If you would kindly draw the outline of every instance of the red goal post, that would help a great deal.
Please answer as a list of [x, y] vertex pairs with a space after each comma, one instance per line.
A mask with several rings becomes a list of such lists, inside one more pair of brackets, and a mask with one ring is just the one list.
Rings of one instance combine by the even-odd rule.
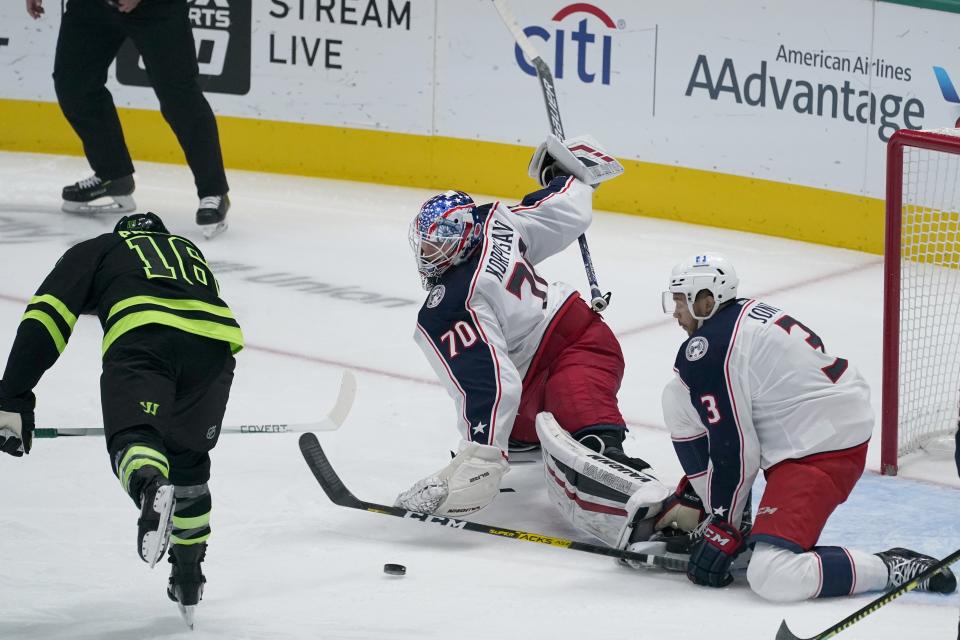
[[899, 458], [942, 436], [952, 435], [957, 428], [960, 408], [960, 128], [929, 130], [899, 130], [891, 136], [887, 150], [886, 217], [884, 288], [881, 473], [896, 475]]

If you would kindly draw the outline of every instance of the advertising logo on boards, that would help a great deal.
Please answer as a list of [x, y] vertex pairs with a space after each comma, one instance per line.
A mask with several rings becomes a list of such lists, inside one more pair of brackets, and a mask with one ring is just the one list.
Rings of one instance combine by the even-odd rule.
[[[533, 25], [524, 28], [524, 33], [534, 41], [544, 59], [551, 66], [555, 79], [562, 79], [566, 75], [574, 74], [581, 82], [589, 84], [596, 82], [606, 85], [611, 83], [613, 33], [624, 26], [622, 20], [616, 22], [602, 9], [595, 5], [587, 3], [573, 3], [562, 8], [554, 14], [548, 27]], [[515, 48], [515, 58], [520, 69], [529, 75], [536, 76], [535, 68], [525, 60], [518, 44]], [[576, 68], [568, 70], [567, 63], [571, 64]], [[547, 45], [542, 47], [538, 40]]]
[[[207, 92], [243, 95], [250, 91], [251, 31], [251, 0], [190, 0], [188, 14], [192, 26], [197, 52], [200, 86]], [[152, 86], [141, 57], [132, 41], [127, 39], [117, 56], [117, 79], [122, 85], [147, 87]]]

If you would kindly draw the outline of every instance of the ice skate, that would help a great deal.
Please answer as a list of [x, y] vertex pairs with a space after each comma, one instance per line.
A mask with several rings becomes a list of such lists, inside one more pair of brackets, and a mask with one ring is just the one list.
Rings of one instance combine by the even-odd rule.
[[[887, 551], [875, 554], [885, 563], [889, 572], [888, 589], [901, 586], [940, 561], [935, 558], [903, 548], [894, 548]], [[951, 594], [956, 590], [957, 582], [955, 575], [949, 568], [945, 567], [926, 579], [921, 581], [915, 589], [944, 594]]]
[[141, 515], [138, 521], [138, 551], [141, 558], [152, 568], [163, 555], [166, 550], [172, 529], [172, 516], [175, 502], [174, 487], [161, 473], [157, 472], [148, 482], [141, 495]]
[[168, 598], [177, 603], [181, 615], [184, 621], [192, 630], [194, 626], [194, 618], [197, 606], [202, 597], [204, 585], [206, 581], [201, 569], [201, 564], [204, 558], [206, 549], [206, 543], [199, 543], [191, 545], [173, 544], [170, 549], [169, 561], [172, 566], [167, 591]]
[[132, 195], [135, 189], [134, 176], [130, 175], [110, 180], [104, 180], [97, 176], [93, 175], [74, 184], [64, 187], [62, 193], [63, 202], [62, 211], [69, 213], [91, 214], [102, 213], [127, 213], [135, 210], [136, 205]]
[[201, 226], [205, 238], [209, 239], [221, 233], [227, 229], [228, 225], [226, 219], [227, 213], [230, 207], [230, 199], [225, 193], [224, 195], [203, 197], [200, 201], [196, 215], [196, 223]]

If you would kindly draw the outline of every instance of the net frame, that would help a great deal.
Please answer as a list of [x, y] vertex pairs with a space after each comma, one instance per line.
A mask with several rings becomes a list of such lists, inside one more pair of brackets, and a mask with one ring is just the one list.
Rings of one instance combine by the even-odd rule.
[[[950, 434], [957, 428], [960, 409], [960, 128], [928, 130], [899, 130], [889, 139], [887, 151], [886, 223], [884, 271], [884, 306], [882, 398], [881, 472], [886, 475], [897, 475], [899, 457], [922, 447], [927, 441]], [[910, 297], [919, 288], [937, 286], [947, 303], [928, 294], [923, 307], [905, 305], [904, 289]], [[924, 389], [918, 400], [912, 386], [905, 398], [900, 391], [917, 381], [920, 375], [933, 380], [932, 391]], [[944, 324], [953, 333], [945, 338], [935, 332]], [[952, 328], [944, 320], [957, 320]], [[933, 245], [932, 252], [923, 248]], [[938, 391], [943, 398], [934, 397]]]

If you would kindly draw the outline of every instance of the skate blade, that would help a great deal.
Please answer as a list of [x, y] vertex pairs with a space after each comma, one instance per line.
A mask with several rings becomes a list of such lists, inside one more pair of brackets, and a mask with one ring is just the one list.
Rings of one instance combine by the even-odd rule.
[[191, 605], [187, 606], [177, 603], [178, 608], [181, 616], [184, 621], [192, 631], [194, 628], [194, 618], [197, 606], [198, 605]]
[[221, 234], [228, 229], [228, 225], [225, 220], [218, 223], [209, 225], [201, 225], [202, 232], [205, 239], [211, 239]]
[[159, 488], [154, 499], [154, 509], [159, 513], [160, 526], [156, 531], [145, 534], [141, 551], [141, 557], [152, 569], [163, 556], [166, 550], [172, 530], [172, 513], [175, 502], [173, 485], [167, 485]]
[[136, 210], [136, 204], [132, 196], [127, 196], [104, 196], [89, 202], [80, 202], [64, 201], [61, 208], [63, 212], [72, 214], [91, 215], [103, 213], [128, 213]]

